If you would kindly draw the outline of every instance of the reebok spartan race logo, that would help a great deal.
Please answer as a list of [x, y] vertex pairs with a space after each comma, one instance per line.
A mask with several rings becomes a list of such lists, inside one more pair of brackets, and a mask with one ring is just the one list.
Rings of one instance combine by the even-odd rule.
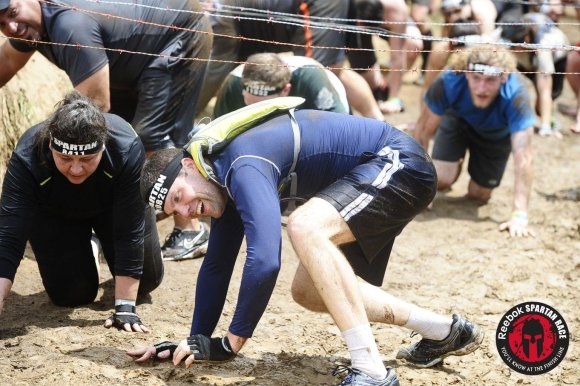
[[496, 343], [499, 354], [503, 361], [512, 369], [520, 373], [528, 375], [536, 375], [545, 373], [555, 368], [565, 357], [569, 343], [569, 333], [567, 325], [561, 315], [551, 306], [537, 302], [526, 302], [517, 305], [507, 312], [500, 321], [496, 334]]

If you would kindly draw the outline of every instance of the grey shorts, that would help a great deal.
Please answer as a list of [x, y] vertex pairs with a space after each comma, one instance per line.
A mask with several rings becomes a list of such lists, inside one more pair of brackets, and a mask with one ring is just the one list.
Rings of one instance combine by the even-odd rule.
[[478, 185], [488, 188], [494, 188], [500, 185], [511, 150], [511, 140], [509, 136], [503, 139], [492, 141], [482, 138], [469, 124], [459, 117], [449, 113], [444, 113], [435, 137], [432, 155], [433, 160], [456, 162], [465, 157], [466, 151], [470, 153], [468, 168], [469, 175]]
[[354, 168], [351, 172], [316, 195], [332, 204], [346, 221], [357, 241], [340, 246], [357, 276], [376, 286], [381, 286], [395, 238], [400, 234], [406, 225], [432, 201], [436, 191], [436, 175], [432, 162], [421, 146], [403, 133], [399, 133], [394, 140], [390, 139], [385, 147], [377, 154], [367, 154], [366, 161]]

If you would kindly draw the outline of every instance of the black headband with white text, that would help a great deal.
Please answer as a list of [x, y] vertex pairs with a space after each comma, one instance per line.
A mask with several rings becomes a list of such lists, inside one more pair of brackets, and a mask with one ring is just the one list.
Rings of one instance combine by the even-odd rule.
[[104, 144], [98, 141], [93, 142], [85, 144], [75, 144], [63, 141], [51, 135], [51, 148], [55, 151], [59, 152], [63, 154], [72, 155], [87, 155], [96, 154], [103, 150]]
[[283, 89], [283, 87], [278, 87], [270, 86], [264, 83], [252, 82], [248, 82], [242, 84], [245, 91], [255, 96], [269, 96], [280, 93]]
[[488, 76], [500, 76], [506, 71], [502, 68], [486, 64], [478, 63], [469, 63], [468, 68], [469, 71], [480, 73], [483, 75]]
[[184, 150], [177, 154], [168, 164], [163, 171], [157, 178], [151, 189], [148, 199], [148, 204], [155, 209], [162, 211], [169, 191], [182, 168], [181, 162], [183, 158], [191, 158], [191, 155]]

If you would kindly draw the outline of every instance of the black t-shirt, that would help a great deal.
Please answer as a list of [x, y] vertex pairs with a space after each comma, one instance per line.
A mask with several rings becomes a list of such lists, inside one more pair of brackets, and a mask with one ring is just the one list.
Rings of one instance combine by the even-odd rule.
[[[58, 5], [40, 2], [46, 34], [42, 40], [50, 42], [74, 45], [66, 46], [39, 43], [33, 46], [27, 43], [10, 40], [15, 49], [23, 52], [37, 50], [53, 63], [66, 72], [75, 86], [102, 68], [105, 64], [109, 64], [111, 89], [129, 89], [134, 88], [141, 73], [155, 58], [154, 56], [118, 52], [100, 49], [75, 47], [75, 46], [100, 47], [155, 54], [171, 54], [172, 44], [184, 36], [194, 38], [196, 33], [169, 28], [162, 25], [193, 28], [202, 17], [201, 8], [197, 0], [140, 0], [133, 4], [111, 4], [88, 1], [57, 0]], [[183, 11], [171, 11], [166, 8], [178, 10]]]
[[[41, 154], [35, 143], [35, 136], [46, 122], [36, 125], [26, 131], [20, 139], [11, 157], [3, 183], [2, 194], [0, 198], [0, 276], [13, 280], [24, 251], [31, 229], [30, 225], [37, 214], [60, 216], [67, 221], [91, 218], [107, 211], [112, 213], [112, 231], [114, 236], [115, 266], [112, 272], [116, 275], [139, 277], [142, 271], [143, 259], [143, 239], [145, 206], [140, 196], [140, 173], [144, 158], [143, 145], [130, 125], [120, 117], [110, 114], [104, 114], [110, 133], [102, 158], [95, 172], [85, 181], [79, 185], [72, 184], [58, 171], [50, 154]], [[41, 160], [48, 159], [48, 163]]]
[[[277, 14], [282, 13], [293, 15], [301, 15], [300, 10], [300, 6], [301, 0], [222, 0], [221, 3], [220, 13], [224, 15], [235, 15], [241, 12], [240, 6], [246, 8], [243, 16], [249, 16], [239, 20], [238, 27], [240, 35], [249, 38], [264, 39], [281, 42], [288, 42], [297, 27], [289, 24], [284, 24], [276, 22], [266, 23], [255, 20], [256, 18], [261, 20], [268, 19], [270, 16], [266, 10]], [[288, 46], [284, 46], [282, 50], [289, 51]], [[254, 42], [249, 43], [255, 45], [260, 43]], [[281, 19], [281, 16], [276, 16], [276, 19]]]

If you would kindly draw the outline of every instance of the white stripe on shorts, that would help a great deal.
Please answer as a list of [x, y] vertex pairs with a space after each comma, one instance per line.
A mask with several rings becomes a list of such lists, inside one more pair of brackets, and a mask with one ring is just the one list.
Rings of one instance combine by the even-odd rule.
[[[386, 187], [389, 181], [396, 171], [403, 169], [404, 165], [399, 160], [399, 150], [392, 150], [388, 145], [378, 152], [378, 156], [386, 156], [393, 162], [389, 164], [386, 164], [377, 177], [371, 184], [378, 189], [382, 189]], [[367, 193], [362, 193], [341, 211], [340, 214], [346, 222], [353, 216], [359, 213], [375, 198]]]

